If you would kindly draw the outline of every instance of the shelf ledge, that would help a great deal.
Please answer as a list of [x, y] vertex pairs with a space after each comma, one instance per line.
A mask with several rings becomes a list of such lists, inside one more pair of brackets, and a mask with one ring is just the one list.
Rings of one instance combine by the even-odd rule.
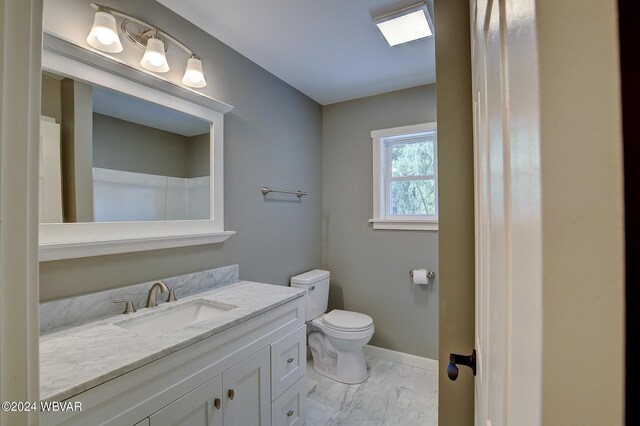
[[219, 231], [194, 234], [155, 236], [135, 238], [111, 239], [88, 241], [77, 241], [58, 243], [40, 244], [39, 251], [39, 261], [46, 261], [124, 253], [180, 247], [207, 244], [222, 243], [235, 234], [235, 231]]

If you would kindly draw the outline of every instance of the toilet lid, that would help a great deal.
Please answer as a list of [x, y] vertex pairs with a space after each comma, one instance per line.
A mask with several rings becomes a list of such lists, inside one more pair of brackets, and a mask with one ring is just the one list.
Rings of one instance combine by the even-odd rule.
[[333, 310], [323, 316], [323, 323], [328, 326], [334, 329], [348, 331], [362, 331], [372, 327], [373, 321], [371, 317], [367, 315], [355, 312], [340, 310]]

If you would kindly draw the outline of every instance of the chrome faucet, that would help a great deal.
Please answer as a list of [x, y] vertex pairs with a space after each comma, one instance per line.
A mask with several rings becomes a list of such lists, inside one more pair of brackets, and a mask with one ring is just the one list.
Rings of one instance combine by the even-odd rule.
[[166, 285], [163, 282], [159, 281], [154, 283], [150, 289], [148, 293], [147, 301], [145, 306], [146, 308], [157, 307], [157, 294], [158, 288], [161, 293], [165, 293], [169, 291]]

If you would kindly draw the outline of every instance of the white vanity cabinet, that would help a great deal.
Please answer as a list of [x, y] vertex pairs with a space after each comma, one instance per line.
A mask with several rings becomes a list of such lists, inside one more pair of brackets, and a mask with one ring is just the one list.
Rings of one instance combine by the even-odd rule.
[[182, 425], [205, 426], [220, 426], [223, 424], [222, 419], [222, 377], [219, 375], [170, 404], [143, 421], [141, 424], [152, 426], [165, 426]]
[[67, 399], [82, 402], [82, 412], [42, 413], [40, 425], [126, 425], [164, 426], [173, 425], [190, 426], [209, 425], [240, 426], [303, 425], [305, 419], [306, 327], [304, 321], [304, 300], [297, 298], [204, 339], [195, 342], [106, 382]]
[[270, 377], [269, 364], [270, 352], [268, 347], [223, 373], [224, 396], [222, 405], [224, 425], [266, 425], [270, 423]]
[[272, 400], [276, 399], [288, 388], [305, 375], [306, 371], [306, 327], [302, 326], [295, 331], [277, 341], [271, 345], [271, 392]]
[[179, 425], [200, 426], [245, 425], [264, 425], [269, 424], [270, 407], [269, 378], [269, 348], [265, 348], [197, 388], [150, 416], [150, 426], [175, 426]]
[[271, 422], [272, 426], [300, 426], [305, 424], [306, 418], [306, 396], [305, 391], [306, 387], [304, 377], [296, 382], [272, 403], [271, 418]]

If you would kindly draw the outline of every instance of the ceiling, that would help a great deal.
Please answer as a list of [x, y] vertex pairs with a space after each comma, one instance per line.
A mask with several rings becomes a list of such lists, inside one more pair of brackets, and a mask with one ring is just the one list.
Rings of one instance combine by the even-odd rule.
[[[159, 105], [97, 86], [93, 86], [92, 91], [93, 112], [142, 125], [189, 137], [210, 133], [210, 123], [181, 112]], [[63, 80], [65, 77], [43, 70], [42, 74], [57, 80]]]
[[186, 114], [169, 108], [95, 86], [93, 86], [93, 111], [101, 114], [150, 127], [185, 136], [190, 137], [210, 132], [210, 124]]
[[[391, 0], [242, 0], [156, 0], [316, 101], [322, 105], [378, 94], [435, 82], [435, 46], [433, 37], [393, 47], [389, 47], [373, 21], [373, 17], [413, 4], [416, 0], [403, 1]], [[428, 0], [428, 7], [433, 18], [432, 0]]]

